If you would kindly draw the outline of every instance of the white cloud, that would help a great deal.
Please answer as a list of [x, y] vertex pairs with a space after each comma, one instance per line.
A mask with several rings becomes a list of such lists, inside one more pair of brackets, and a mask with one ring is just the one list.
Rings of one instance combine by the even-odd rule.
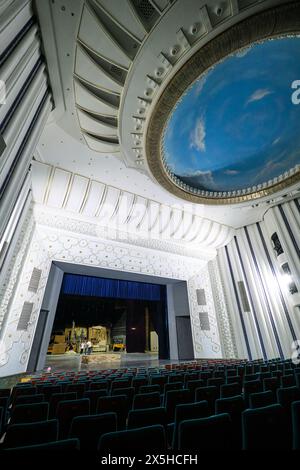
[[205, 124], [203, 116], [202, 117], [198, 119], [195, 127], [193, 131], [191, 132], [190, 137], [190, 148], [195, 148], [201, 152], [205, 152], [206, 149], [205, 144], [205, 139], [206, 135]]
[[236, 175], [240, 173], [238, 170], [228, 170], [230, 169], [226, 170], [225, 169], [224, 174], [232, 176]]
[[234, 55], [239, 58], [245, 57], [251, 49], [251, 47], [246, 47], [242, 49], [236, 53]]
[[279, 137], [275, 139], [272, 143], [272, 145], [275, 145], [282, 139]]
[[195, 85], [195, 92], [196, 96], [199, 96], [203, 89], [206, 83], [208, 78], [209, 72], [208, 73], [199, 79], [197, 81]]
[[192, 169], [188, 169], [185, 173], [180, 176], [185, 177], [197, 178], [198, 184], [202, 184], [205, 187], [210, 187], [211, 189], [215, 189], [216, 187], [212, 172], [208, 170], [207, 171], [203, 171], [199, 170], [196, 171]]
[[258, 89], [252, 94], [246, 103], [246, 105], [252, 102], [259, 101], [263, 99], [265, 97], [273, 93], [272, 90], [266, 89]]

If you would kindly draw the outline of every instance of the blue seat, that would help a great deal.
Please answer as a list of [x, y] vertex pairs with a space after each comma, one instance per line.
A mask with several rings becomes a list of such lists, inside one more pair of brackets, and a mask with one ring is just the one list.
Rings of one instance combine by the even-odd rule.
[[237, 383], [232, 383], [230, 384], [222, 384], [220, 390], [220, 398], [225, 398], [234, 396], [239, 395], [242, 393], [242, 388], [241, 384]]
[[101, 453], [117, 455], [126, 455], [134, 453], [136, 456], [139, 452], [144, 455], [154, 453], [165, 453], [167, 449], [165, 430], [162, 425], [154, 425], [141, 428], [109, 433], [102, 435], [99, 442], [98, 449]]
[[128, 418], [127, 428], [130, 429], [149, 426], [159, 424], [165, 426], [167, 425], [167, 415], [165, 407], [154, 407], [156, 408], [151, 408], [132, 410], [129, 411]]
[[102, 413], [104, 414], [95, 415], [77, 416], [73, 418], [70, 429], [69, 438], [78, 438], [80, 442], [80, 451], [87, 451], [96, 452], [99, 440], [102, 434], [109, 432], [113, 432], [117, 430], [117, 417], [116, 413]]
[[48, 416], [49, 404], [45, 402], [39, 403], [27, 404], [17, 405], [13, 408], [11, 413], [10, 424], [25, 423], [43, 421], [47, 420]]
[[175, 409], [177, 405], [187, 403], [194, 402], [194, 398], [192, 396], [190, 391], [185, 389], [181, 389], [183, 390], [172, 390], [168, 392], [167, 393], [165, 399], [165, 406], [167, 413], [169, 423], [174, 421]]
[[97, 414], [113, 412], [117, 414], [117, 429], [120, 430], [125, 428], [127, 415], [129, 410], [129, 404], [128, 399], [126, 395], [116, 395], [114, 396], [101, 397], [98, 399], [97, 410]]
[[107, 396], [108, 392], [107, 389], [102, 389], [98, 390], [96, 389], [94, 390], [89, 390], [84, 392], [83, 397], [84, 398], [88, 398], [90, 402], [90, 412], [91, 414], [95, 414], [97, 410], [98, 397], [99, 398], [105, 396]]
[[56, 451], [60, 451], [69, 452], [68, 458], [69, 462], [72, 455], [71, 451], [80, 451], [80, 443], [78, 439], [65, 439], [67, 440], [62, 440], [35, 445], [26, 446], [11, 448], [4, 449], [4, 453], [15, 454], [23, 454], [27, 452], [32, 455], [33, 453], [37, 454], [39, 452], [50, 456], [50, 452]]
[[4, 442], [4, 447], [9, 448], [32, 445], [35, 445], [58, 440], [58, 421], [54, 419], [45, 421], [31, 423], [13, 424], [8, 426], [6, 432]]
[[225, 413], [204, 418], [183, 421], [179, 424], [178, 439], [178, 450], [186, 452], [196, 452], [216, 450], [224, 451], [232, 449], [232, 441], [233, 437], [232, 432], [232, 424], [230, 415]]
[[59, 401], [56, 412], [56, 417], [59, 422], [59, 438], [64, 439], [68, 437], [69, 432], [72, 421], [74, 417], [79, 416], [90, 415], [90, 404], [89, 399], [85, 398], [81, 399], [71, 400]]
[[215, 413], [217, 414], [228, 413], [231, 417], [233, 432], [233, 438], [232, 443], [233, 447], [237, 449], [241, 449], [242, 445], [241, 428], [241, 417], [242, 413], [245, 409], [245, 403], [242, 395], [236, 395], [236, 396], [224, 398], [217, 399], [215, 403]]
[[137, 394], [135, 396], [133, 402], [133, 409], [140, 409], [149, 408], [160, 407], [161, 402], [160, 393], [158, 392], [151, 392], [153, 393]]
[[254, 393], [249, 396], [249, 404], [250, 408], [255, 408], [264, 407], [270, 405], [277, 403], [276, 402], [273, 392], [270, 390], [262, 392]]
[[173, 450], [178, 450], [179, 443], [178, 442], [178, 434], [179, 426], [182, 421], [207, 417], [209, 416], [209, 409], [207, 401], [202, 401], [198, 402], [179, 404], [176, 406], [174, 424], [172, 424], [172, 437], [171, 441]]
[[55, 418], [58, 405], [61, 401], [72, 400], [76, 400], [77, 396], [76, 392], [71, 392], [67, 393], [55, 393], [51, 396], [49, 406], [49, 419]]
[[293, 449], [296, 450], [300, 450], [300, 401], [294, 401], [291, 406], [292, 416], [292, 420], [293, 440]]
[[278, 404], [268, 406], [259, 408], [245, 410], [242, 415], [243, 443], [243, 450], [286, 450], [291, 448], [288, 433], [286, 432], [287, 426], [287, 422], [283, 407]]

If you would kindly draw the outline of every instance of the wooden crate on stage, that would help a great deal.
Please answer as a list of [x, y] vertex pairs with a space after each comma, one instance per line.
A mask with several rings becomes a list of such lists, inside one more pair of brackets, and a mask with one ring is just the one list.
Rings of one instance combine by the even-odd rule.
[[59, 344], [55, 344], [51, 345], [51, 349], [50, 351], [48, 350], [51, 354], [64, 354], [66, 349], [66, 343], [57, 343]]

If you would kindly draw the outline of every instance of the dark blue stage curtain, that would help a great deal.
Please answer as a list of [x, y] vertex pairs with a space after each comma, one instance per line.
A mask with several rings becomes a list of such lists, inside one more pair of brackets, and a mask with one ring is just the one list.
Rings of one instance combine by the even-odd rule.
[[137, 282], [102, 278], [87, 276], [69, 274], [65, 274], [64, 276], [61, 293], [69, 295], [95, 296], [100, 297], [106, 297], [127, 299], [161, 301], [161, 286], [159, 285]]

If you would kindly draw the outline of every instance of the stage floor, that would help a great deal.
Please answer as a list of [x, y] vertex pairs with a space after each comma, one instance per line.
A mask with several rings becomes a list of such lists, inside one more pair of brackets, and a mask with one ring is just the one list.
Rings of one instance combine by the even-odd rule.
[[79, 354], [47, 355], [44, 369], [51, 367], [53, 371], [66, 370], [82, 371], [87, 370], [135, 367], [155, 367], [175, 362], [177, 361], [163, 360], [158, 360], [158, 353], [137, 353], [115, 352], [110, 352], [108, 353], [98, 353], [89, 355], [88, 357], [91, 362], [85, 363], [83, 359], [84, 356]]

